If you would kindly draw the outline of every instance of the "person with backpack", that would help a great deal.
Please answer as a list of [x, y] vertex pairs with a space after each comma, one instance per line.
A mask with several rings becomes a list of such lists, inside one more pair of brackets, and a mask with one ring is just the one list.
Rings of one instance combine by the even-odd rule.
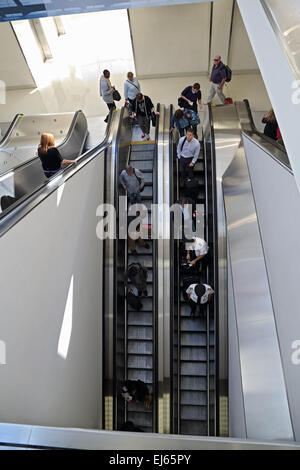
[[198, 138], [197, 131], [197, 127], [200, 123], [200, 118], [198, 113], [191, 109], [184, 109], [184, 116], [188, 119], [189, 123], [189, 127], [192, 127], [194, 131], [194, 136], [197, 140]]
[[147, 285], [148, 272], [146, 267], [143, 266], [139, 263], [131, 263], [128, 267], [127, 271], [125, 274], [125, 283], [127, 287], [129, 281], [136, 287], [138, 292], [138, 296], [141, 297], [143, 294], [146, 298], [148, 296]]
[[[110, 78], [110, 71], [104, 69], [103, 74], [100, 79], [100, 95], [103, 99], [103, 101], [107, 104], [109, 111], [112, 110], [116, 109], [116, 106], [113, 97], [113, 93], [115, 89], [115, 87], [111, 85]], [[104, 122], [108, 122], [109, 113], [105, 118]]]
[[130, 105], [131, 108], [134, 101], [138, 92], [139, 94], [141, 90], [140, 85], [136, 77], [135, 78], [132, 72], [128, 72], [127, 75], [127, 79], [124, 84], [124, 91], [125, 105], [131, 104]]
[[209, 96], [207, 100], [207, 104], [211, 103], [215, 95], [217, 94], [223, 105], [227, 99], [223, 93], [223, 89], [224, 85], [227, 80], [226, 66], [222, 63], [220, 55], [216, 55], [214, 59], [214, 64], [212, 68], [211, 77], [210, 75], [211, 86]]
[[194, 136], [194, 131], [192, 128], [188, 128], [187, 131], [186, 136], [180, 137], [177, 148], [177, 156], [179, 160], [180, 167], [180, 171], [181, 179], [183, 180], [187, 177], [193, 178], [193, 171], [195, 164], [198, 159], [200, 151], [200, 143]]
[[184, 297], [188, 299], [187, 300], [191, 308], [190, 316], [195, 316], [198, 306], [200, 310], [200, 315], [203, 311], [204, 305], [208, 303], [211, 299], [214, 293], [212, 287], [206, 284], [198, 283], [193, 283], [188, 286], [184, 293]]
[[189, 121], [182, 110], [183, 109], [177, 109], [171, 119], [170, 134], [174, 130], [176, 125], [176, 127], [180, 135], [181, 138], [185, 135], [185, 131], [190, 127], [189, 122]]
[[145, 183], [144, 182], [144, 176], [142, 172], [138, 169], [136, 169], [131, 166], [127, 166], [121, 173], [119, 178], [120, 182], [124, 189], [128, 194], [131, 205], [136, 203], [140, 204], [142, 203], [141, 194], [144, 188]]

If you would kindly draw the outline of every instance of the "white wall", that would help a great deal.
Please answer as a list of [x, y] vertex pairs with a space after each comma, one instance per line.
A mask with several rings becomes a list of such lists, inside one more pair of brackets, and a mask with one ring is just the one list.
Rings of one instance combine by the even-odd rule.
[[[96, 238], [96, 208], [103, 199], [102, 177], [103, 173], [103, 159], [98, 157], [82, 169], [63, 186], [41, 203], [1, 238], [0, 249], [1, 264], [0, 281], [1, 300], [0, 339], [6, 343], [6, 365], [0, 365], [0, 422], [94, 428], [98, 427], [102, 403], [102, 243]], [[57, 352], [63, 323], [63, 332], [67, 334], [65, 343], [60, 344], [61, 356]], [[71, 335], [68, 349], [68, 330], [71, 318]], [[73, 298], [70, 290], [73, 278]]]

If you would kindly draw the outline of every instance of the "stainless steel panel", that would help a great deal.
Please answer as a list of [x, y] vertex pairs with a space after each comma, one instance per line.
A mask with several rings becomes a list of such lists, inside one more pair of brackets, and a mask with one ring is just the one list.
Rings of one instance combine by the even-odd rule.
[[294, 438], [286, 391], [275, 323], [271, 296], [254, 200], [243, 145], [240, 145], [235, 157], [223, 177], [223, 184], [227, 224], [227, 229], [231, 260], [233, 285], [239, 341], [247, 436], [249, 438], [274, 440], [279, 439], [293, 440]]

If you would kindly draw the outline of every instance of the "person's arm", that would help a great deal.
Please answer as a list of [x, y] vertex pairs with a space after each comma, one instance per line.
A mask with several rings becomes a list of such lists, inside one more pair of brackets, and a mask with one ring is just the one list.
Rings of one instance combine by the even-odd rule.
[[107, 80], [106, 80], [102, 89], [102, 96], [105, 97], [111, 96], [113, 91], [113, 86], [110, 90]]
[[73, 164], [77, 165], [78, 162], [75, 160], [73, 160], [63, 159], [61, 163], [64, 164]]
[[200, 91], [200, 97], [198, 98], [198, 102], [201, 110], [202, 108], [203, 110], [202, 99], [202, 94]]
[[192, 162], [191, 161], [190, 166], [194, 166], [198, 159], [200, 151], [200, 144], [198, 141], [198, 145], [197, 145], [194, 150], [194, 154]]
[[223, 67], [221, 71], [221, 74], [223, 75], [221, 75], [223, 78], [221, 82], [218, 87], [219, 89], [223, 89], [222, 88], [224, 85], [226, 81], [226, 74], [225, 67], [223, 64]]
[[181, 152], [181, 148], [183, 140], [186, 137], [183, 137], [179, 139], [177, 147], [177, 156], [180, 160]]
[[128, 85], [127, 81], [125, 81], [124, 86], [124, 97], [126, 102], [128, 102]]
[[124, 190], [127, 190], [127, 188], [123, 173], [123, 171], [120, 175], [119, 179], [122, 186], [123, 186]]
[[175, 127], [175, 116], [173, 115], [171, 119], [170, 131], [171, 133], [174, 129]]
[[219, 85], [218, 88], [221, 89], [222, 89], [222, 88], [224, 85], [226, 81], [226, 76]]
[[204, 258], [205, 255], [201, 255], [195, 259], [190, 263], [193, 265], [194, 265], [203, 258]]
[[145, 183], [145, 179], [144, 175], [140, 170], [136, 169], [135, 168], [135, 173], [138, 178], [139, 178], [141, 182], [140, 183], [140, 190], [144, 187]]
[[181, 99], [182, 98], [187, 101], [187, 103], [191, 106], [194, 104], [184, 95], [187, 91], [188, 87], [187, 87], [182, 91], [181, 95]]

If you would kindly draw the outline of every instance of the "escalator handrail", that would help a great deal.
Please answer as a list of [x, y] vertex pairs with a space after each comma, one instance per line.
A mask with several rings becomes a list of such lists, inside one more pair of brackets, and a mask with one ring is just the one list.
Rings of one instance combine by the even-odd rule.
[[111, 110], [109, 116], [109, 120], [103, 140], [95, 147], [86, 152], [77, 159], [77, 166], [69, 165], [61, 171], [56, 174], [40, 185], [32, 192], [23, 196], [10, 206], [5, 211], [0, 214], [0, 237], [2, 236], [20, 220], [60, 186], [66, 182], [70, 178], [84, 167], [88, 163], [100, 153], [104, 151], [111, 144], [110, 132], [113, 119], [113, 110]]
[[[86, 119], [84, 114], [83, 111], [79, 110], [77, 111], [76, 111], [74, 115], [67, 134], [66, 135], [64, 139], [57, 147], [58, 151], [59, 150], [68, 143], [73, 132], [76, 124], [78, 120], [79, 116], [84, 116], [85, 120]], [[9, 170], [7, 170], [0, 175], [1, 177], [5, 177], [8, 174], [15, 171], [25, 167], [40, 158], [38, 156], [36, 152], [34, 157], [24, 162], [22, 162]], [[87, 129], [85, 136], [85, 137], [78, 153], [78, 155], [80, 155], [83, 149], [86, 138], [87, 138], [88, 131]]]
[[2, 138], [0, 142], [0, 148], [4, 147], [6, 144], [19, 120], [24, 117], [24, 114], [20, 113], [17, 113], [14, 118], [10, 124], [6, 132]]
[[[207, 188], [207, 191], [211, 191], [212, 203], [212, 218], [206, 207], [207, 224], [213, 222], [213, 240], [207, 239], [209, 246], [213, 246], [213, 274], [209, 273], [208, 283], [214, 287], [215, 294], [213, 302], [208, 305], [210, 314], [212, 314], [214, 319], [215, 345], [215, 395], [214, 402], [215, 404], [214, 435], [219, 436], [219, 389], [218, 370], [219, 366], [218, 362], [219, 354], [219, 294], [218, 289], [219, 279], [218, 274], [219, 270], [218, 261], [218, 221], [217, 188], [216, 160], [215, 141], [215, 137], [213, 123], [212, 106], [208, 104], [210, 136], [211, 162], [211, 181], [205, 181]], [[204, 152], [205, 166], [207, 167], [208, 162], [205, 141], [204, 139]], [[208, 200], [206, 200], [206, 204], [208, 204]]]

